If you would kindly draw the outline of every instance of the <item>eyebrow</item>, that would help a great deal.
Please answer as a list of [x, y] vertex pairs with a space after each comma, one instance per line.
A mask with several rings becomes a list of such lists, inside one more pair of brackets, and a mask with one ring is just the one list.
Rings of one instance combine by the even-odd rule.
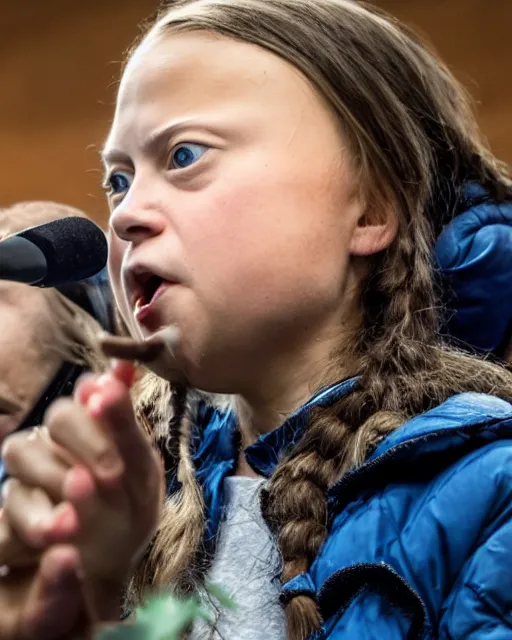
[[143, 144], [143, 150], [145, 153], [149, 153], [154, 150], [160, 148], [167, 140], [180, 131], [194, 124], [190, 120], [186, 120], [188, 121], [174, 122], [166, 125], [160, 129], [158, 129], [151, 134]]
[[120, 150], [114, 148], [110, 149], [102, 149], [101, 156], [102, 161], [105, 165], [108, 164], [114, 164], [118, 163], [127, 164], [132, 164], [131, 160], [128, 155], [124, 152]]
[[[153, 132], [145, 141], [142, 148], [144, 154], [149, 154], [154, 150], [159, 148], [171, 137], [180, 131], [195, 124], [192, 119], [184, 121], [173, 122]], [[119, 163], [132, 165], [132, 161], [128, 155], [124, 152], [115, 148], [111, 149], [106, 148], [102, 151], [101, 156], [104, 164], [112, 164]]]

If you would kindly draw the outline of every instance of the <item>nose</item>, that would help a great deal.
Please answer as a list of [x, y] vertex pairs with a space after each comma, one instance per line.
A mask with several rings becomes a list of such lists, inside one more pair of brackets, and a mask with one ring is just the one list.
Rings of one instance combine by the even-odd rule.
[[165, 216], [154, 203], [138, 201], [127, 196], [115, 209], [111, 215], [110, 220], [110, 225], [112, 232], [122, 240], [134, 244], [138, 244], [147, 239], [161, 234], [165, 227]]

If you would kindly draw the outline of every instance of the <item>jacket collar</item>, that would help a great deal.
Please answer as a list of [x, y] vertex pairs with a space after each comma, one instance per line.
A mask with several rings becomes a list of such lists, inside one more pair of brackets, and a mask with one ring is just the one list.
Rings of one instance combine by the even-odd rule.
[[391, 450], [403, 444], [408, 443], [410, 453], [415, 449], [425, 449], [424, 445], [434, 433], [445, 442], [452, 441], [461, 428], [467, 429], [474, 427], [474, 438], [485, 437], [485, 431], [498, 421], [512, 418], [512, 406], [506, 401], [493, 396], [477, 393], [463, 393], [451, 397], [438, 406], [425, 413], [412, 418], [400, 428], [393, 432], [380, 444], [369, 458], [368, 463], [387, 453]]
[[[334, 384], [320, 391], [296, 411], [278, 428], [263, 435], [245, 449], [246, 459], [256, 473], [265, 477], [271, 476], [282, 456], [297, 443], [305, 430], [310, 412], [314, 407], [331, 405], [354, 388], [358, 378], [352, 378]], [[233, 469], [238, 457], [239, 443], [236, 417], [232, 411], [224, 412], [203, 405], [199, 410], [192, 454], [196, 468], [202, 476], [202, 468], [221, 463], [228, 463]]]
[[[240, 441], [236, 417], [232, 411], [222, 412], [210, 406], [200, 405], [193, 427], [191, 449], [192, 457], [196, 470], [196, 478], [202, 487], [207, 513], [207, 523], [205, 541], [208, 548], [213, 543], [221, 516], [224, 497], [223, 486], [224, 478], [234, 473], [240, 447]], [[322, 390], [296, 411], [278, 428], [262, 436], [254, 443], [245, 449], [246, 459], [256, 473], [265, 477], [271, 476], [280, 460], [301, 437], [306, 427], [311, 409], [318, 406], [328, 406], [352, 390], [358, 381], [356, 377], [334, 384]], [[174, 478], [169, 487], [170, 492], [178, 487]]]
[[322, 390], [296, 411], [278, 428], [262, 436], [254, 443], [245, 449], [246, 458], [251, 467], [258, 473], [266, 477], [270, 477], [274, 471], [279, 461], [299, 440], [302, 436], [308, 423], [309, 414], [313, 408], [329, 406], [333, 404], [342, 397], [352, 391], [356, 384], [358, 378], [352, 378], [334, 384]]
[[[512, 406], [506, 401], [485, 394], [465, 393], [451, 397], [440, 405], [412, 419], [386, 437], [366, 461], [370, 462], [400, 445], [409, 443], [409, 453], [413, 442], [415, 448], [422, 448], [426, 437], [436, 432], [442, 440], [451, 440], [458, 429], [486, 425], [505, 418], [512, 418]], [[270, 477], [284, 454], [297, 443], [306, 428], [310, 412], [315, 407], [331, 405], [353, 390], [358, 378], [351, 378], [334, 384], [322, 390], [296, 411], [278, 428], [261, 436], [257, 441], [245, 449], [246, 458], [255, 472], [265, 477]], [[238, 457], [239, 443], [236, 418], [232, 411], [221, 412], [204, 404], [200, 410], [193, 447], [193, 459], [199, 474], [206, 467], [226, 462], [233, 470]]]
[[[474, 393], [466, 393], [454, 396], [435, 408], [410, 420], [383, 440], [360, 468], [346, 474], [343, 479], [328, 491], [330, 507], [336, 512], [362, 487], [382, 482], [397, 474], [403, 479], [407, 474], [415, 472], [423, 465], [448, 464], [468, 451], [497, 439], [512, 438], [512, 405], [495, 397]], [[222, 515], [224, 478], [234, 473], [240, 446], [240, 440], [235, 416], [231, 411], [223, 412], [205, 405], [200, 408], [193, 432], [192, 453], [197, 478], [203, 489], [207, 513], [206, 542], [212, 544]], [[356, 377], [328, 386], [318, 393], [292, 415], [278, 428], [262, 436], [245, 450], [246, 459], [256, 473], [268, 478], [272, 475], [280, 459], [298, 442], [306, 427], [311, 409], [318, 406], [328, 406], [353, 390], [357, 383]]]

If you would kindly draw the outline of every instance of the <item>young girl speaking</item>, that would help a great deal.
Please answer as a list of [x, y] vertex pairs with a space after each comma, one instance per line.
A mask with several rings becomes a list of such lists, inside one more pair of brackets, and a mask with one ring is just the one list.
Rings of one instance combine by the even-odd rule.
[[[57, 405], [46, 420], [50, 437], [13, 436], [3, 450], [12, 478], [5, 509], [15, 535], [34, 546], [34, 526], [23, 513], [38, 510], [37, 542], [45, 553], [9, 613], [17, 628], [37, 630], [40, 638], [64, 637], [83, 611], [76, 576], [79, 568], [96, 620], [113, 620], [127, 580], [129, 606], [138, 603], [148, 588], [168, 587], [187, 594], [209, 581], [220, 582], [240, 604], [234, 613], [218, 609], [212, 638], [239, 639], [502, 638], [512, 634], [512, 483], [512, 377], [506, 370], [448, 349], [440, 339], [441, 314], [434, 264], [434, 239], [467, 202], [465, 192], [474, 184], [505, 211], [512, 192], [507, 174], [483, 144], [463, 92], [444, 65], [393, 20], [349, 0], [198, 0], [171, 4], [131, 54], [121, 80], [114, 119], [104, 152], [111, 229], [110, 274], [120, 313], [131, 335], [144, 340], [171, 326], [178, 336], [173, 346], [151, 364], [154, 371], [174, 384], [172, 394], [155, 376], [146, 381], [138, 405], [139, 416], [153, 425], [166, 466], [167, 498], [160, 514], [159, 462], [138, 430], [129, 401], [130, 371], [119, 364], [109, 376], [84, 381], [75, 401]], [[67, 621], [49, 623], [48, 610], [66, 602]], [[40, 448], [38, 469], [27, 464], [29, 446]], [[209, 632], [198, 625], [189, 632], [196, 639]], [[228, 406], [222, 406], [216, 394], [228, 395]], [[11, 634], [3, 606], [0, 621]]]

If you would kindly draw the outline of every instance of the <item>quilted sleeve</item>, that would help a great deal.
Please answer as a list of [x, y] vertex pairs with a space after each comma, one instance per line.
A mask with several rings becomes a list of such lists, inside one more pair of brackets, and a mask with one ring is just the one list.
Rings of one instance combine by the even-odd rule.
[[[510, 640], [512, 636], [512, 471], [509, 452], [503, 447], [503, 462], [508, 461], [494, 477], [496, 497], [489, 520], [483, 524], [479, 540], [472, 553], [467, 559], [458, 577], [444, 601], [440, 611], [439, 625], [437, 638], [443, 640]], [[464, 522], [460, 522], [460, 528], [464, 528]], [[471, 510], [470, 502], [466, 509]]]
[[453, 313], [447, 322], [445, 329], [448, 334], [469, 345], [485, 351], [497, 351], [503, 344], [512, 323], [512, 203], [500, 205], [485, 203], [467, 211], [455, 218], [446, 228], [437, 241], [435, 252], [445, 291], [445, 299]]

